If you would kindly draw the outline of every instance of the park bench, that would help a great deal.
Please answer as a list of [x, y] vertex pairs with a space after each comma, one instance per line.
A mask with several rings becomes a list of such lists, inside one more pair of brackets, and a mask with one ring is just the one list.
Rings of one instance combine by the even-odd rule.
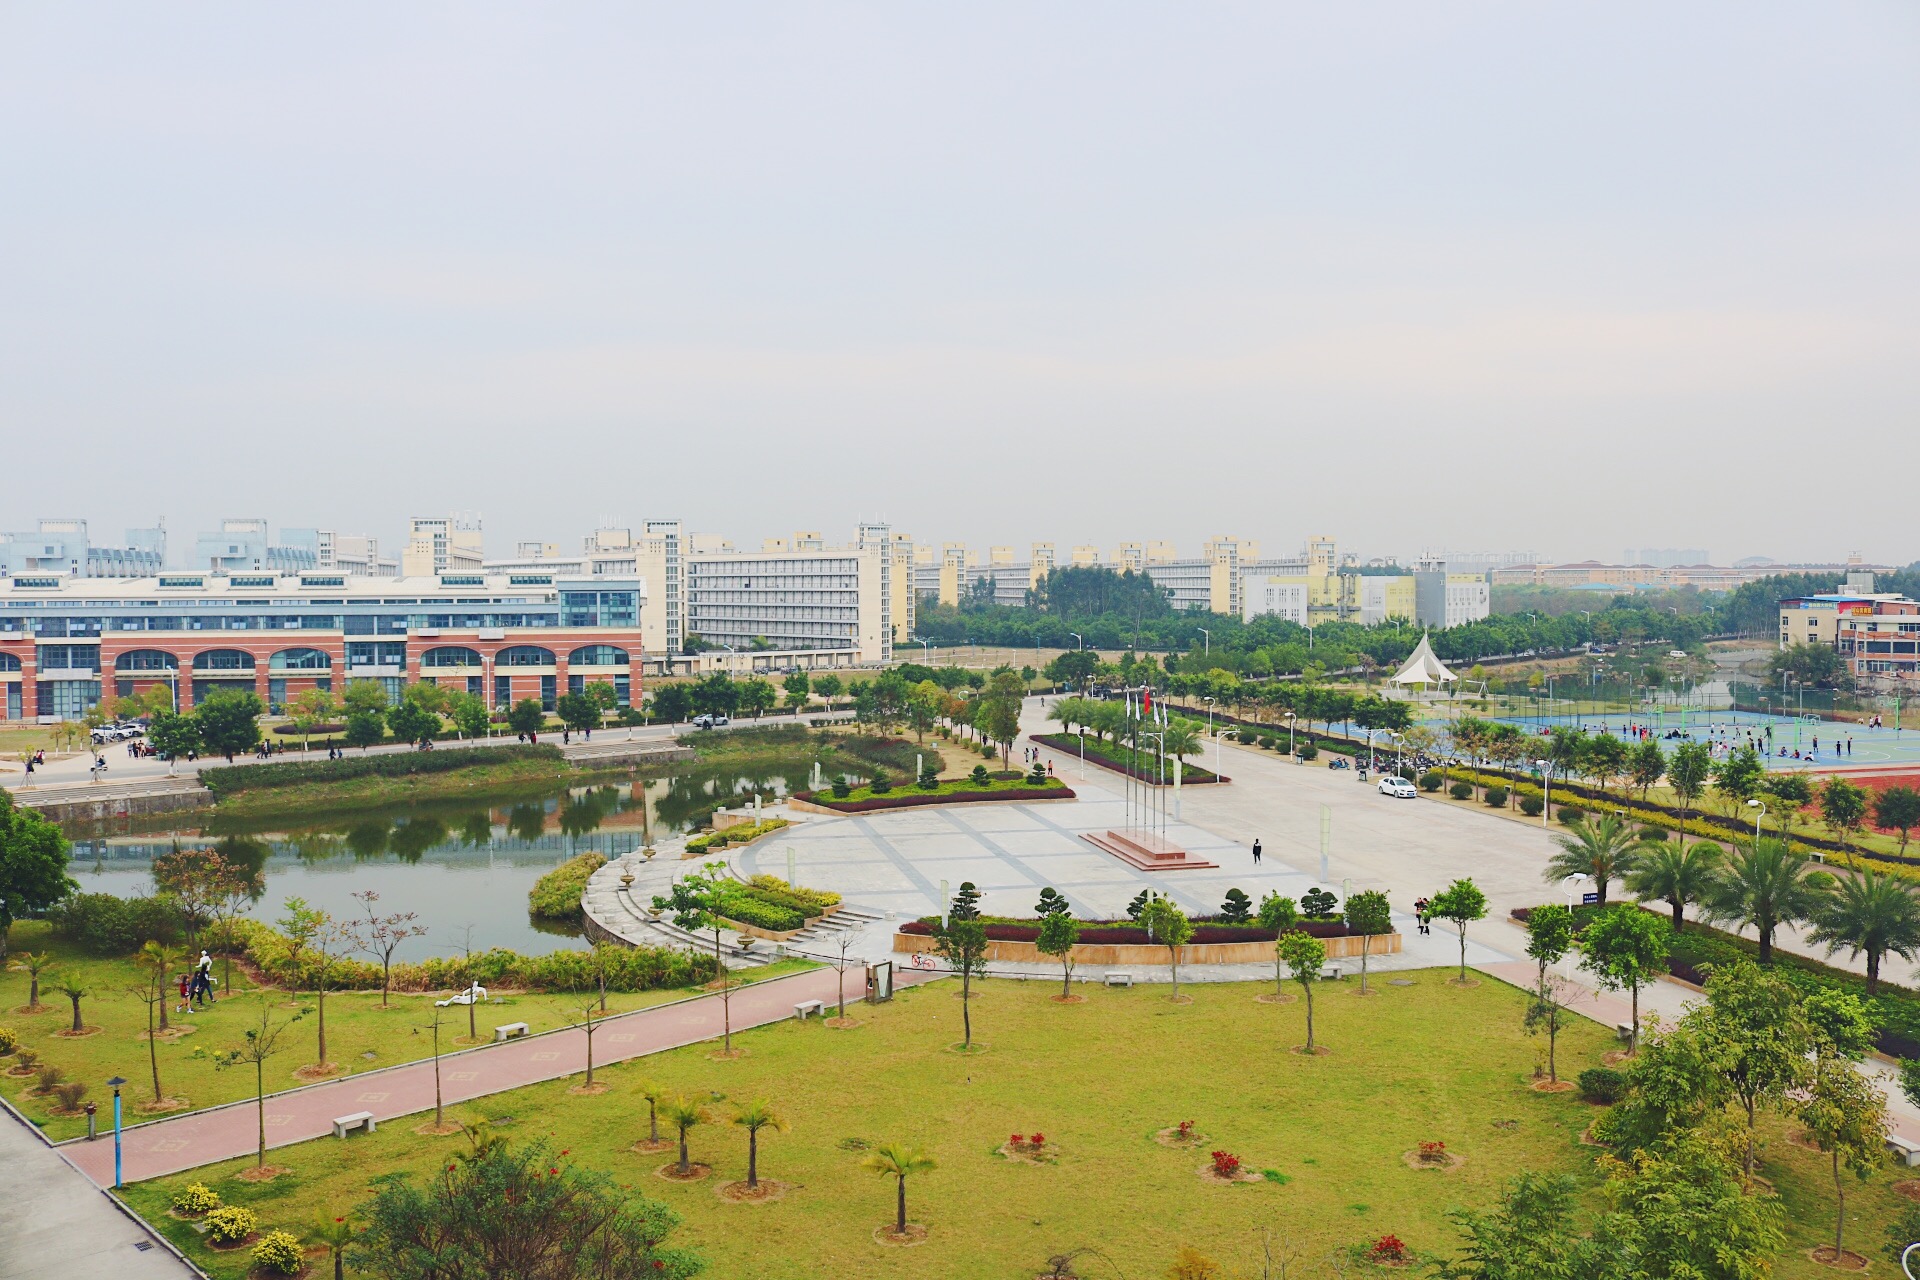
[[1631, 1043], [1633, 1039], [1633, 1028], [1631, 1023], [1616, 1024], [1617, 1039], [1625, 1043]]
[[1913, 1166], [1920, 1163], [1920, 1145], [1894, 1134], [1889, 1134], [1885, 1141], [1886, 1149], [1896, 1162], [1906, 1166]]
[[798, 1019], [805, 1021], [810, 1015], [822, 1014], [824, 1009], [823, 1002], [817, 999], [796, 1003], [794, 1007], [795, 1015]]
[[1103, 982], [1107, 987], [1125, 987], [1130, 988], [1133, 984], [1133, 975], [1127, 971], [1109, 971], [1104, 975]]
[[515, 1022], [494, 1027], [494, 1043], [501, 1043], [517, 1037], [530, 1035], [528, 1023], [524, 1022]]
[[374, 1115], [367, 1110], [332, 1119], [332, 1128], [335, 1136], [344, 1139], [352, 1129], [361, 1128], [370, 1134], [376, 1131], [377, 1125]]
[[1344, 976], [1344, 972], [1339, 966], [1332, 964], [1327, 964], [1322, 969], [1319, 976], [1321, 980], [1341, 980]]

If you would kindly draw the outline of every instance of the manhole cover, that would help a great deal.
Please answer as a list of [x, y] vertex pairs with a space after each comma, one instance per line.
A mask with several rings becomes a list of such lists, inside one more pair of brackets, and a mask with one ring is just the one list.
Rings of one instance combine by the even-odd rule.
[[1388, 984], [1399, 987], [1409, 987], [1415, 984], [1413, 980], [1403, 979], [1391, 979]]

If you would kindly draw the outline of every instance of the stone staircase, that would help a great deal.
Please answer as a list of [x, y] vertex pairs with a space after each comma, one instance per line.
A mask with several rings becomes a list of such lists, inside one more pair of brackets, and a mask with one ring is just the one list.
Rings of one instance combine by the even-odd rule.
[[791, 949], [819, 954], [836, 950], [841, 936], [855, 935], [882, 921], [883, 917], [878, 911], [844, 905], [838, 911], [823, 918], [790, 938], [785, 945]]

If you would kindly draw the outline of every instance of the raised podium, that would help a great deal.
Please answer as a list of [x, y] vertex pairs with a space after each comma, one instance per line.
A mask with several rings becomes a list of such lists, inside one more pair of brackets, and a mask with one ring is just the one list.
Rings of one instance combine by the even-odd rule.
[[1219, 865], [1193, 855], [1153, 832], [1139, 829], [1121, 831], [1109, 829], [1103, 833], [1083, 832], [1083, 838], [1104, 851], [1141, 870], [1166, 871], [1215, 868]]

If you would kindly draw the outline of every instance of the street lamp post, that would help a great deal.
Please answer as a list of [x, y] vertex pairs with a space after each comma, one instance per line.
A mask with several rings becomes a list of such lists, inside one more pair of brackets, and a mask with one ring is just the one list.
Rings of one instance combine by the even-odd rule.
[[1203, 656], [1210, 656], [1210, 631], [1207, 627], [1195, 628], [1203, 634]]
[[1550, 809], [1551, 761], [1540, 759], [1535, 762], [1542, 772], [1543, 786], [1543, 799], [1542, 822], [1544, 828], [1548, 825], [1548, 816]]
[[1747, 803], [1749, 807], [1755, 809], [1755, 830], [1754, 841], [1756, 850], [1761, 836], [1761, 827], [1762, 821], [1767, 812], [1766, 805], [1757, 799], [1749, 799]]
[[1207, 704], [1208, 718], [1208, 735], [1213, 738], [1216, 748], [1216, 766], [1215, 773], [1218, 774], [1220, 766], [1220, 739], [1213, 734], [1213, 707], [1216, 700], [1211, 696], [1204, 696], [1203, 701]]
[[123, 1187], [122, 1141], [122, 1100], [121, 1089], [128, 1081], [124, 1078], [117, 1075], [106, 1081], [113, 1090], [114, 1160], [114, 1187], [118, 1189]]

